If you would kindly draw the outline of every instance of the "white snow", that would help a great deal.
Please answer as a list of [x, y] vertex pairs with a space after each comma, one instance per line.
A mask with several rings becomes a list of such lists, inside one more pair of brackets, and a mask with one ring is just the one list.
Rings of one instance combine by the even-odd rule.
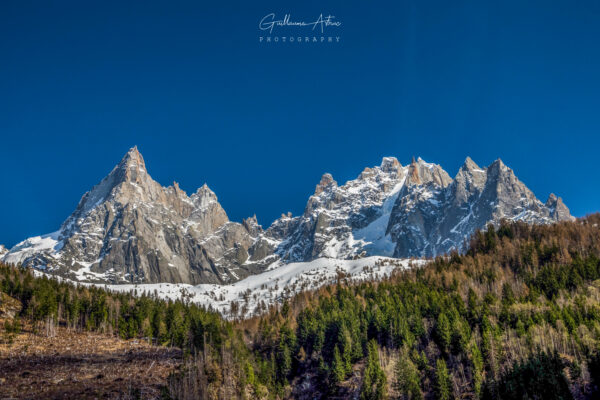
[[[218, 311], [226, 318], [255, 316], [266, 310], [260, 310], [256, 307], [262, 302], [267, 306], [272, 305], [299, 292], [315, 289], [335, 281], [340, 273], [353, 281], [380, 279], [391, 274], [397, 268], [403, 269], [421, 265], [426, 261], [420, 260], [397, 259], [376, 256], [353, 260], [345, 260], [322, 258], [309, 262], [283, 264], [278, 261], [275, 267], [256, 275], [252, 275], [240, 281], [228, 285], [206, 284], [197, 285], [164, 283], [150, 284], [127, 284], [115, 285], [78, 282], [83, 285], [93, 285], [113, 291], [126, 292], [135, 291], [138, 295], [144, 292], [152, 294], [156, 291], [159, 297], [173, 300], [183, 298]], [[235, 316], [231, 312], [231, 302], [236, 302], [240, 311]], [[35, 271], [36, 275], [44, 275], [42, 271]]]
[[401, 190], [405, 183], [406, 175], [404, 175], [401, 181], [395, 186], [390, 195], [383, 203], [382, 208], [382, 215], [364, 228], [354, 231], [353, 236], [356, 241], [361, 241], [366, 250], [373, 254], [380, 254], [388, 257], [392, 256], [395, 248], [395, 244], [392, 240], [390, 235], [386, 233], [389, 221], [393, 207]]
[[15, 245], [5, 257], [3, 261], [7, 263], [16, 264], [37, 253], [43, 252], [47, 252], [54, 257], [56, 253], [62, 247], [62, 243], [58, 239], [61, 231], [57, 231], [49, 234], [29, 238]]

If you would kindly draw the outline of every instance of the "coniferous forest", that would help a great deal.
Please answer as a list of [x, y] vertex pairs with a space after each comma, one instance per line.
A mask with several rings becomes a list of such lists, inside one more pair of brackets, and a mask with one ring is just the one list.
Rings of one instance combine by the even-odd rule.
[[261, 317], [228, 322], [215, 313], [184, 301], [163, 301], [152, 293], [112, 293], [96, 287], [85, 287], [33, 275], [32, 270], [6, 265], [0, 266], [0, 289], [3, 301], [10, 297], [20, 302], [21, 311], [2, 325], [2, 335], [7, 340], [28, 322], [40, 333], [52, 331], [56, 326], [79, 331], [93, 331], [125, 339], [136, 338], [159, 345], [180, 347], [186, 356], [182, 366], [165, 381], [163, 397], [177, 399], [281, 399], [285, 398], [436, 399], [583, 399], [600, 397], [600, 213], [579, 220], [542, 226], [506, 222], [474, 234], [464, 254], [455, 253], [433, 259], [424, 266], [399, 272], [378, 282], [350, 282], [340, 275], [337, 284], [294, 296]]

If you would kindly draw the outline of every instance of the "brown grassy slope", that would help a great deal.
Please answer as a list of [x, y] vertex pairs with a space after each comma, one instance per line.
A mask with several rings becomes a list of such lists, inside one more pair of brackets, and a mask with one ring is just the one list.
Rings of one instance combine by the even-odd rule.
[[[0, 398], [35, 399], [115, 399], [141, 398], [148, 399], [158, 398], [169, 374], [180, 365], [182, 355], [180, 350], [152, 346], [140, 340], [123, 340], [91, 332], [74, 332], [61, 327], [57, 329], [54, 337], [33, 333], [30, 326], [25, 326], [22, 332], [15, 337], [12, 345], [4, 340], [0, 341]], [[2, 327], [5, 321], [0, 321]]]

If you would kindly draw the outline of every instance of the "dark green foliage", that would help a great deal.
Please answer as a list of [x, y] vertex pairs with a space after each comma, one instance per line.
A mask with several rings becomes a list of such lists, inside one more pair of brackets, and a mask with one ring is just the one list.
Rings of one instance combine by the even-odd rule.
[[279, 341], [276, 354], [276, 378], [277, 382], [284, 386], [287, 381], [287, 379], [292, 369], [292, 352], [295, 350], [296, 340], [295, 334], [286, 323], [280, 328], [279, 337]]
[[367, 350], [367, 357], [363, 383], [360, 396], [361, 400], [378, 400], [385, 399], [387, 394], [386, 391], [386, 386], [387, 382], [386, 377], [381, 368], [378, 353], [378, 345], [373, 339], [368, 343]]
[[451, 330], [450, 323], [445, 313], [441, 313], [438, 317], [435, 327], [435, 338], [438, 344], [443, 351], [446, 352], [449, 350], [451, 342]]
[[435, 395], [437, 399], [442, 400], [449, 400], [453, 398], [452, 382], [446, 363], [443, 359], [439, 359], [436, 361], [435, 374]]
[[400, 398], [408, 400], [419, 400], [424, 398], [421, 390], [421, 384], [420, 373], [416, 366], [412, 361], [407, 353], [407, 348], [400, 352], [399, 359], [394, 369], [395, 381], [395, 388], [399, 394]]
[[344, 380], [346, 376], [346, 367], [339, 350], [339, 348], [336, 344], [334, 351], [331, 369], [332, 375], [332, 383], [338, 383]]
[[522, 363], [517, 363], [497, 384], [495, 390], [488, 384], [484, 390], [483, 399], [515, 400], [526, 399], [563, 400], [574, 398], [569, 389], [568, 383], [564, 373], [565, 365], [557, 354], [551, 355], [543, 353], [538, 353]]

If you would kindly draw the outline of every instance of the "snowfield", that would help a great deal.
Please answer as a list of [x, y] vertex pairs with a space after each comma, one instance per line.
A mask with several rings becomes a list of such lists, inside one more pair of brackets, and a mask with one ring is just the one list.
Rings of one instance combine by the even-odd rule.
[[6, 255], [2, 261], [6, 263], [15, 264], [22, 262], [23, 260], [40, 252], [45, 251], [49, 252], [54, 258], [57, 251], [62, 247], [62, 243], [58, 241], [60, 230], [52, 233], [44, 235], [29, 238], [10, 249], [10, 252]]
[[[261, 314], [271, 305], [281, 302], [299, 292], [315, 289], [335, 281], [340, 275], [354, 281], [375, 280], [389, 276], [396, 268], [405, 269], [422, 265], [425, 260], [398, 259], [376, 256], [353, 260], [344, 260], [328, 258], [320, 258], [314, 261], [285, 264], [277, 261], [262, 273], [250, 276], [240, 281], [228, 285], [206, 284], [199, 285], [162, 283], [152, 284], [126, 284], [116, 285], [79, 282], [74, 283], [89, 286], [93, 285], [113, 291], [126, 292], [133, 291], [139, 295], [145, 292], [151, 294], [155, 293], [161, 298], [174, 300], [182, 298], [219, 312], [226, 318], [245, 318]], [[36, 276], [47, 274], [36, 270]]]

